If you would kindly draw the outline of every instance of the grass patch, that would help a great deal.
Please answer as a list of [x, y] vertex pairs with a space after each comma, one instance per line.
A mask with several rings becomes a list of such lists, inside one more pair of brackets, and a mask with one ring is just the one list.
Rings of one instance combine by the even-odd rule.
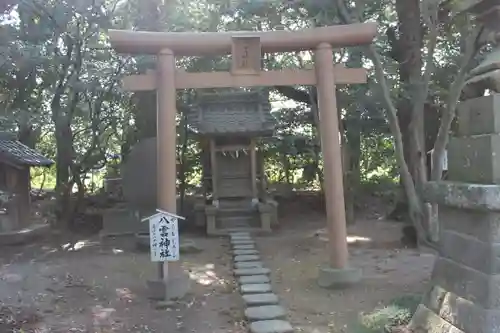
[[354, 326], [350, 333], [384, 333], [391, 332], [393, 327], [400, 326], [408, 324], [421, 299], [421, 295], [404, 295], [406, 296], [399, 297], [393, 300], [386, 306], [378, 308], [371, 312], [361, 314], [358, 321]]

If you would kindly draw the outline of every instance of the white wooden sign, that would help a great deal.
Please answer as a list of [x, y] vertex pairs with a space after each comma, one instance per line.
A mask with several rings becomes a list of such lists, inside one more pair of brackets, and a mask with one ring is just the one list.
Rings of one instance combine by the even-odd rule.
[[151, 261], [155, 262], [172, 261], [179, 261], [179, 244], [178, 219], [184, 220], [185, 218], [157, 209], [157, 213], [142, 220], [143, 221], [149, 220], [150, 248]]

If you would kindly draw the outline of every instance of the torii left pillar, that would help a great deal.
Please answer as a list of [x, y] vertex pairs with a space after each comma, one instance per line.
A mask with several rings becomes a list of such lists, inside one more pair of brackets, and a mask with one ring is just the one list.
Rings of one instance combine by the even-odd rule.
[[362, 277], [360, 269], [349, 266], [344, 198], [340, 137], [336, 96], [336, 90], [333, 53], [331, 45], [327, 43], [320, 43], [315, 50], [315, 68], [317, 83], [318, 101], [320, 124], [320, 135], [324, 166], [324, 180], [327, 220], [327, 228], [329, 239], [329, 265], [319, 269], [318, 283], [321, 287], [330, 288], [337, 288], [346, 286], [360, 281]]
[[[176, 199], [176, 99], [175, 72], [175, 56], [171, 49], [164, 49], [158, 54], [157, 61], [157, 148], [157, 176], [158, 184], [157, 188], [158, 208], [164, 210], [175, 215], [177, 206]], [[157, 299], [178, 299], [184, 297], [189, 290], [190, 286], [190, 279], [184, 272], [179, 262], [165, 262], [158, 264], [158, 280], [152, 281], [148, 281], [151, 297]]]

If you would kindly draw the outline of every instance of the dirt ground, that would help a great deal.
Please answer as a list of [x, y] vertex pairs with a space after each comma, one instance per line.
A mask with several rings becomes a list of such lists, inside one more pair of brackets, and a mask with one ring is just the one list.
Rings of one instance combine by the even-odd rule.
[[430, 276], [435, 255], [428, 253], [420, 253], [416, 250], [400, 248], [401, 225], [393, 222], [373, 220], [358, 220], [355, 225], [348, 228], [348, 237], [351, 265], [362, 269], [363, 279], [361, 283], [344, 290], [326, 290], [317, 286], [316, 281], [319, 267], [326, 265], [328, 258], [327, 245], [324, 233], [324, 218], [309, 214], [287, 219], [287, 226], [283, 226], [279, 232], [272, 236], [260, 237], [257, 241], [264, 262], [272, 271], [273, 290], [279, 295], [288, 311], [290, 321], [297, 332], [316, 333], [349, 332], [348, 328], [355, 323], [360, 313], [371, 311], [378, 306], [387, 305], [391, 300], [404, 295], [422, 293]]
[[[209, 239], [201, 237], [192, 237], [204, 252], [183, 255], [183, 266], [193, 279], [191, 294], [181, 301], [169, 306], [148, 301], [145, 280], [155, 276], [156, 266], [150, 262], [148, 254], [137, 252], [134, 248], [132, 240], [122, 238], [102, 245], [94, 240], [80, 240], [62, 248], [46, 244], [36, 244], [29, 249], [17, 248], [17, 252], [11, 248], [7, 251], [2, 251], [2, 267], [0, 271], [0, 298], [2, 305], [21, 309], [16, 319], [22, 327], [25, 332], [84, 332], [88, 333], [127, 332], [190, 332], [239, 333], [245, 331], [241, 326], [241, 301], [234, 289], [230, 271], [227, 241], [222, 239]], [[6, 307], [0, 318], [0, 333], [13, 332], [11, 328], [1, 325], [6, 319]]]
[[[191, 294], [182, 301], [161, 307], [147, 299], [145, 280], [154, 276], [157, 267], [149, 261], [149, 254], [136, 251], [131, 239], [121, 238], [100, 243], [96, 236], [85, 239], [74, 236], [71, 243], [57, 241], [66, 238], [61, 236], [25, 247], [2, 248], [0, 252], [0, 333], [16, 331], [4, 325], [10, 318], [9, 327], [22, 327], [22, 332], [156, 332], [237, 333], [246, 332], [242, 318], [242, 305], [230, 273], [230, 260], [227, 240], [188, 234], [183, 236], [194, 240], [203, 252], [182, 255], [183, 265], [193, 280]], [[399, 243], [401, 225], [394, 222], [384, 222], [375, 214], [366, 214], [349, 229], [351, 264], [363, 270], [363, 282], [349, 289], [330, 291], [319, 288], [315, 283], [318, 267], [327, 261], [326, 244], [321, 230], [324, 226], [324, 217], [317, 215], [292, 213], [292, 217], [281, 218], [281, 228], [272, 235], [258, 238], [258, 245], [265, 263], [272, 270], [274, 289], [289, 312], [289, 319], [298, 332], [317, 333], [344, 332], [362, 311], [370, 311], [378, 305], [387, 303], [393, 298], [410, 293], [420, 293], [424, 290], [434, 259], [432, 254], [419, 254], [416, 250], [402, 249]]]

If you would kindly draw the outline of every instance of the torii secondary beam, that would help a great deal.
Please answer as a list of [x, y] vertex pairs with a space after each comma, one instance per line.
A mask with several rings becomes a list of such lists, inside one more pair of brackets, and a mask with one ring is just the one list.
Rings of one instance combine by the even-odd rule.
[[321, 43], [328, 43], [334, 48], [362, 45], [371, 43], [377, 32], [376, 23], [357, 23], [359, 24], [339, 25], [307, 29], [295, 31], [238, 31], [216, 32], [153, 32], [139, 31], [109, 30], [108, 33], [112, 47], [119, 53], [138, 54], [157, 54], [163, 49], [169, 49], [177, 56], [223, 55], [231, 53], [233, 37], [259, 37], [263, 53], [288, 52], [314, 49]]
[[[177, 70], [175, 74], [175, 81], [176, 89], [188, 89], [238, 87], [269, 86], [310, 85], [316, 85], [317, 81], [315, 71], [313, 70], [301, 70], [286, 69], [278, 71], [262, 71], [255, 75], [233, 75], [228, 72], [213, 72], [193, 73]], [[157, 89], [157, 77], [155, 71], [148, 71], [147, 74], [126, 76], [122, 81], [123, 88], [128, 91], [149, 91]], [[347, 68], [343, 66], [335, 66], [334, 70], [335, 84], [357, 84], [366, 83], [367, 79], [366, 69], [360, 68]]]

